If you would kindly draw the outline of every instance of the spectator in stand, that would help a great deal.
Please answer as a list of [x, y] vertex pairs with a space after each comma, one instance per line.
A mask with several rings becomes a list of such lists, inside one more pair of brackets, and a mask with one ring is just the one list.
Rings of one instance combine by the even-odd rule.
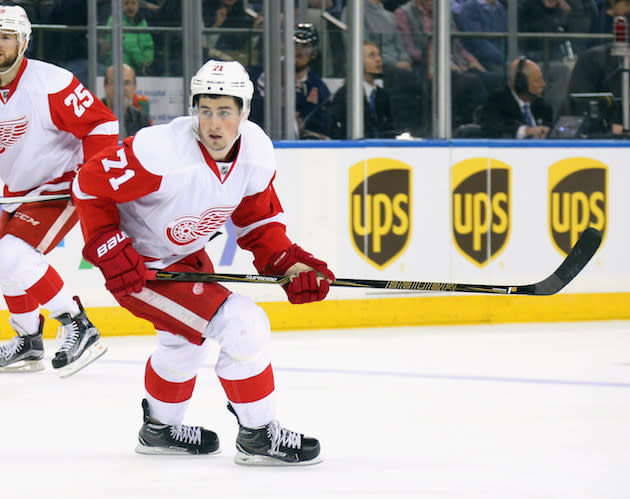
[[[364, 98], [364, 138], [392, 137], [396, 135], [393, 128], [389, 94], [383, 89], [378, 80], [382, 77], [383, 66], [379, 49], [375, 43], [367, 41], [363, 45], [363, 62], [364, 76], [363, 80]], [[347, 103], [347, 86], [345, 82], [334, 95], [332, 107], [336, 130], [335, 137], [341, 139], [347, 139], [346, 113]]]
[[[595, 33], [597, 30], [597, 24], [598, 12], [595, 0], [567, 0], [570, 10], [567, 21], [567, 31], [570, 33]], [[577, 56], [593, 45], [593, 41], [585, 39], [571, 39], [572, 49]]]
[[[530, 38], [523, 42], [524, 55], [539, 64], [544, 64], [547, 72], [548, 82], [544, 98], [553, 108], [554, 116], [558, 116], [566, 99], [566, 91], [574, 61], [571, 40]], [[520, 32], [545, 33], [562, 33], [568, 31], [568, 18], [571, 8], [566, 0], [523, 0], [519, 2], [518, 19], [518, 28]]]
[[395, 68], [405, 71], [412, 72], [412, 67], [411, 60], [406, 50], [400, 33], [396, 24], [396, 20], [391, 12], [385, 9], [381, 0], [364, 0], [364, 27], [365, 39], [376, 43], [380, 50], [385, 71]]
[[[133, 105], [134, 96], [136, 95], [136, 76], [132, 67], [127, 64], [123, 64], [122, 69], [123, 91], [124, 124], [126, 133], [125, 137], [135, 135], [138, 130], [151, 124], [148, 115]], [[114, 78], [114, 67], [110, 66], [106, 71], [104, 80], [105, 96], [102, 100], [106, 104], [108, 108], [113, 109], [114, 105], [114, 96], [115, 92], [113, 80]]]
[[521, 139], [530, 138], [543, 139], [547, 137], [552, 123], [552, 108], [541, 98], [546, 84], [540, 66], [525, 57], [520, 57], [511, 62], [509, 70], [509, 84], [504, 88], [496, 91], [491, 94], [481, 111], [481, 124], [482, 136], [490, 138], [512, 138]]
[[331, 92], [318, 74], [313, 71], [310, 66], [312, 61], [316, 58], [319, 48], [319, 35], [317, 29], [311, 23], [301, 23], [296, 26], [293, 39], [295, 43], [295, 81], [296, 103], [296, 118], [300, 138], [330, 139], [332, 122], [331, 103]]
[[[520, 32], [545, 33], [559, 33], [566, 32], [568, 27], [568, 18], [571, 8], [566, 0], [520, 0], [518, 14], [518, 27]], [[536, 61], [543, 61], [546, 44], [549, 53], [549, 57], [553, 60], [560, 60], [567, 55], [563, 40], [559, 39], [544, 40], [539, 38], [527, 38], [523, 43], [523, 49], [529, 58]]]
[[[257, 37], [247, 30], [262, 28], [264, 18], [260, 15], [254, 18], [247, 14], [243, 5], [243, 0], [211, 0], [203, 4], [203, 17], [205, 26], [211, 28], [226, 28], [243, 30], [238, 32], [215, 33], [208, 35], [205, 44], [208, 49], [208, 57], [223, 60], [237, 60], [247, 66], [257, 65], [258, 61], [257, 53], [258, 49]], [[250, 56], [254, 56], [254, 60], [250, 60]]]
[[[151, 33], [145, 32], [131, 32], [125, 31], [123, 34], [123, 59], [125, 63], [130, 65], [137, 74], [145, 75], [149, 74], [149, 69], [154, 60], [154, 43]], [[139, 14], [139, 0], [122, 0], [123, 23], [123, 27], [149, 27], [146, 19]], [[106, 64], [111, 65], [112, 60], [111, 45], [111, 35], [107, 35], [102, 47], [104, 51], [104, 59]], [[112, 25], [111, 15], [107, 23], [108, 27]]]
[[[319, 45], [319, 35], [315, 27], [309, 23], [301, 23], [296, 26], [294, 33], [295, 51], [295, 84], [296, 120], [295, 127], [299, 138], [324, 140], [329, 139], [332, 131], [333, 119], [331, 109], [331, 92], [318, 74], [310, 68], [311, 61], [316, 57]], [[251, 104], [252, 108], [250, 120], [264, 127], [264, 119], [263, 104], [266, 78], [264, 72], [256, 79], [255, 94]]]
[[393, 13], [384, 7], [382, 0], [364, 0], [364, 39], [375, 43], [379, 48], [381, 54], [383, 67], [383, 81], [384, 87], [392, 96], [392, 115], [397, 128], [409, 130], [414, 134], [419, 134], [423, 132], [423, 105], [422, 98], [424, 87], [425, 74], [415, 72], [411, 59], [407, 51]]
[[599, 5], [595, 31], [599, 33], [613, 33], [613, 23], [614, 17], [621, 16], [626, 18], [630, 23], [630, 0], [603, 0]]
[[449, 0], [449, 4], [451, 13], [454, 21], [458, 22], [462, 9], [466, 2], [467, 4], [467, 0]]
[[[181, 76], [183, 71], [183, 34], [175, 32], [157, 32], [153, 34], [154, 46], [154, 61], [150, 68], [152, 76]], [[149, 25], [159, 27], [182, 27], [182, 0], [152, 0], [144, 2], [144, 9], [146, 13], [146, 20]]]
[[[501, 74], [490, 72], [470, 53], [465, 49], [460, 40], [456, 38], [452, 39], [451, 69], [453, 126], [473, 122], [475, 110], [485, 103], [489, 91], [501, 86], [504, 79]], [[433, 65], [432, 60], [433, 45], [432, 41], [433, 29], [432, 0], [409, 0], [396, 10], [394, 14], [406, 48], [418, 71], [425, 71], [428, 79], [432, 80]], [[452, 23], [452, 31], [456, 30], [454, 23]], [[430, 109], [429, 104], [424, 105]], [[425, 92], [428, 97], [430, 92]]]
[[[461, 32], [492, 32], [503, 33], [508, 31], [507, 10], [499, 0], [468, 0], [461, 8], [461, 14], [458, 18], [457, 25]], [[482, 66], [492, 71], [501, 73], [505, 72], [506, 58], [506, 40], [502, 38], [464, 38], [460, 41], [464, 47], [475, 56]]]
[[[44, 47], [45, 59], [70, 71], [87, 87], [88, 81], [87, 28], [86, 30], [58, 31], [49, 31], [44, 33]], [[54, 0], [45, 22], [49, 24], [87, 27], [87, 5], [86, 0]]]

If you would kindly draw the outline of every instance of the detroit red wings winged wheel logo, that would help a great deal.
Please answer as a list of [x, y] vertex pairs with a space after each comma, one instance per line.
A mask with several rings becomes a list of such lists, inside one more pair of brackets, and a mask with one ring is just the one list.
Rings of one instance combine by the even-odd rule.
[[0, 154], [4, 153], [7, 149], [16, 143], [26, 132], [30, 122], [26, 119], [26, 115], [21, 117], [13, 120], [4, 121], [0, 122]]
[[168, 223], [166, 230], [166, 234], [169, 240], [175, 244], [180, 245], [184, 245], [194, 241], [201, 237], [209, 236], [225, 223], [232, 213], [235, 208], [227, 207], [220, 207], [206, 210], [199, 217], [195, 216], [183, 216], [175, 219]]

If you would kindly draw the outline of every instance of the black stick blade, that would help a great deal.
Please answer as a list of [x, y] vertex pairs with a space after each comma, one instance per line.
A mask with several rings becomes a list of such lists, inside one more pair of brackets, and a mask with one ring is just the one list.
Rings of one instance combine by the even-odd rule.
[[601, 243], [602, 235], [597, 229], [590, 227], [585, 230], [567, 256], [555, 272], [545, 279], [533, 285], [533, 290], [526, 293], [521, 293], [517, 290], [517, 294], [549, 295], [557, 293], [576, 277], [591, 259], [598, 249]]

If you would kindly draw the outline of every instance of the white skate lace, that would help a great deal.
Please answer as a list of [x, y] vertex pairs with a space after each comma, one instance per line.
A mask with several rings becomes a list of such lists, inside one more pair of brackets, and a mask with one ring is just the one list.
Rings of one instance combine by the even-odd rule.
[[7, 360], [13, 356], [23, 347], [24, 343], [24, 339], [19, 336], [12, 338], [10, 342], [6, 345], [0, 347], [0, 358]]
[[173, 438], [179, 441], [186, 443], [192, 444], [201, 445], [201, 428], [185, 425], [170, 426], [170, 433]]
[[271, 453], [278, 453], [281, 445], [290, 448], [301, 449], [301, 435], [298, 433], [281, 427], [279, 423], [274, 420], [267, 426], [267, 434], [271, 441]]
[[60, 345], [59, 351], [73, 351], [75, 344], [79, 338], [80, 334], [79, 328], [75, 320], [68, 324], [60, 326], [57, 332], [57, 341]]

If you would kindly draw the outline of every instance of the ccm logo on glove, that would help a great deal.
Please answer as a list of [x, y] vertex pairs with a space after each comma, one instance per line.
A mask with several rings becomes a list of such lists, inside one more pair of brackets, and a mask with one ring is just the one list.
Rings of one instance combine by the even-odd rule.
[[123, 231], [119, 231], [118, 233], [113, 236], [103, 244], [97, 248], [97, 257], [99, 258], [103, 257], [106, 253], [116, 247], [120, 243], [129, 237]]

